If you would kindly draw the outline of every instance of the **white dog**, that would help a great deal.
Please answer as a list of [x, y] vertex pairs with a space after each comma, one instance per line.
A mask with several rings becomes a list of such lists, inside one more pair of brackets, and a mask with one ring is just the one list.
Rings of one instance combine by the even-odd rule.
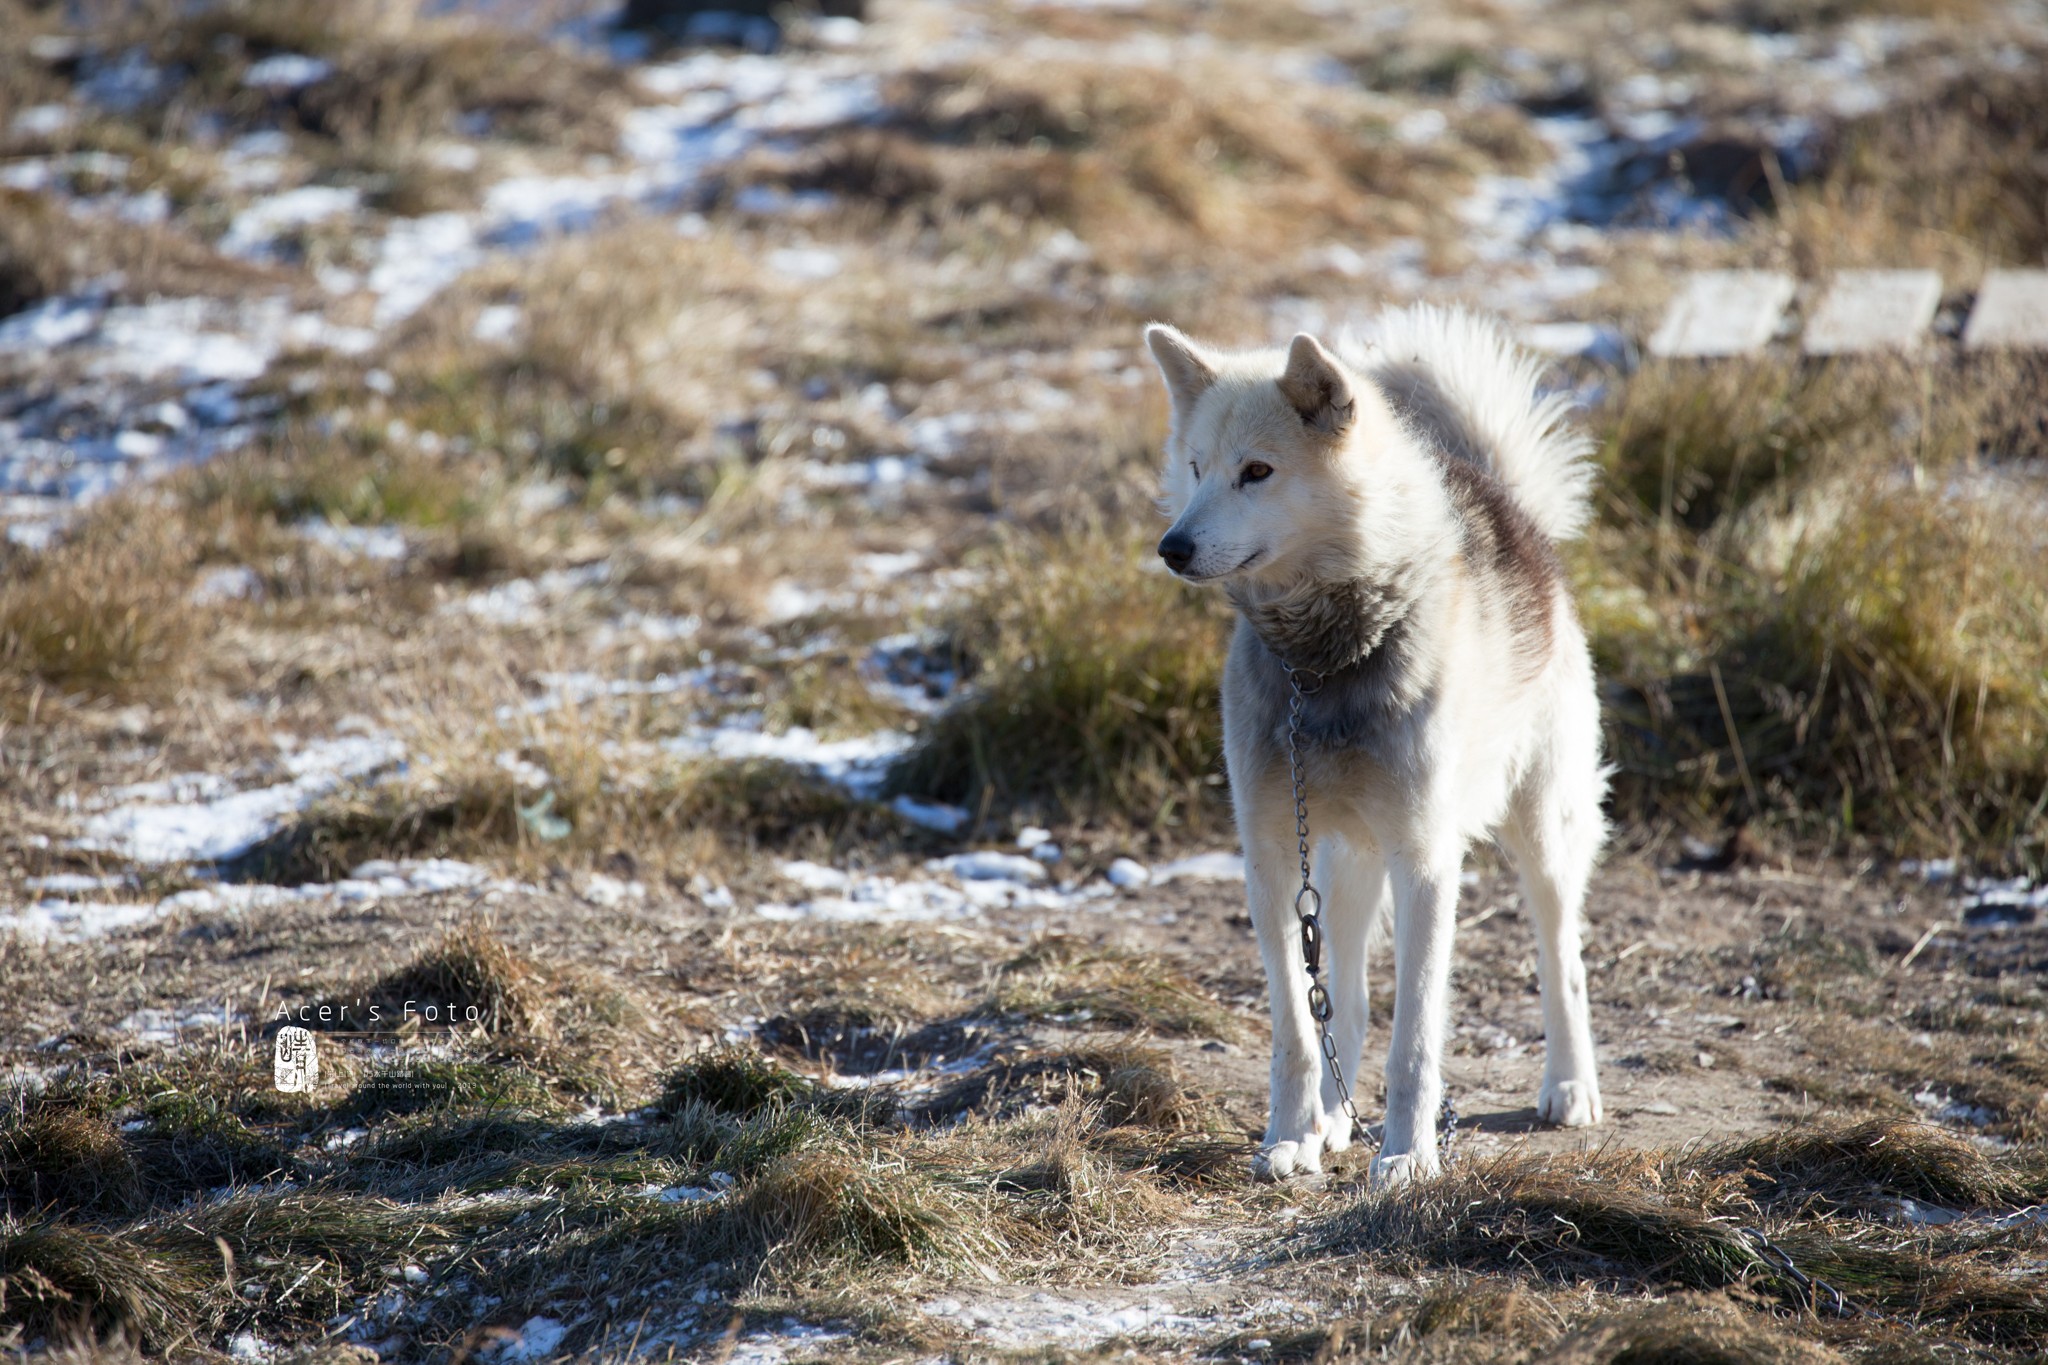
[[1301, 737], [1334, 1004], [1331, 1030], [1347, 1079], [1356, 1077], [1367, 1025], [1366, 951], [1392, 900], [1395, 993], [1383, 1139], [1371, 1176], [1385, 1186], [1434, 1173], [1453, 929], [1464, 851], [1475, 838], [1495, 837], [1515, 860], [1537, 929], [1547, 1063], [1535, 1108], [1544, 1121], [1578, 1127], [1602, 1118], [1580, 945], [1582, 899], [1605, 833], [1598, 703], [1588, 649], [1553, 544], [1578, 532], [1588, 512], [1590, 442], [1564, 428], [1565, 399], [1537, 396], [1537, 370], [1490, 320], [1419, 307], [1382, 317], [1374, 344], [1333, 354], [1305, 333], [1282, 352], [1218, 353], [1158, 324], [1144, 334], [1172, 398], [1163, 503], [1174, 519], [1158, 553], [1187, 582], [1222, 582], [1241, 617], [1227, 662], [1223, 706], [1226, 756], [1273, 1012], [1270, 1122], [1254, 1169], [1269, 1178], [1319, 1171], [1322, 1153], [1346, 1148], [1354, 1136], [1319, 1046], [1294, 906], [1300, 878], [1287, 743], [1290, 666], [1309, 684]]

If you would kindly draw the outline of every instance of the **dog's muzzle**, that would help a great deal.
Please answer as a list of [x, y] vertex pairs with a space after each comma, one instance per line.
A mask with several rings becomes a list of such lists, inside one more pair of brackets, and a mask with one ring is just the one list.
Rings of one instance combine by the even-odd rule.
[[1180, 531], [1169, 531], [1158, 544], [1158, 553], [1167, 566], [1176, 573], [1183, 573], [1192, 561], [1197, 548], [1193, 538]]

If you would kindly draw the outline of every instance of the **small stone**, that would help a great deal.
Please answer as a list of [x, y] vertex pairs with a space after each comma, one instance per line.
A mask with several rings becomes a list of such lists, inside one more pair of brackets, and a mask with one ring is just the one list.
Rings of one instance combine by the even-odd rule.
[[1964, 348], [1972, 350], [2005, 347], [2028, 349], [2048, 349], [2048, 270], [1995, 270], [1986, 273], [1963, 333]]
[[1703, 1068], [1712, 1068], [1715, 1064], [1715, 1056], [1710, 1052], [1703, 1050], [1696, 1054], [1696, 1063]]
[[1911, 348], [1924, 340], [1941, 298], [1941, 276], [1932, 270], [1859, 270], [1838, 272], [1808, 321], [1802, 345], [1808, 355], [1825, 356]]
[[1797, 288], [1791, 276], [1772, 271], [1696, 271], [1669, 307], [1662, 324], [1648, 342], [1651, 353], [1661, 357], [1707, 357], [1741, 355], [1755, 351], [1771, 340]]
[[1675, 1116], [1681, 1112], [1678, 1107], [1667, 1101], [1659, 1100], [1640, 1106], [1639, 1112], [1646, 1114], [1665, 1116]]

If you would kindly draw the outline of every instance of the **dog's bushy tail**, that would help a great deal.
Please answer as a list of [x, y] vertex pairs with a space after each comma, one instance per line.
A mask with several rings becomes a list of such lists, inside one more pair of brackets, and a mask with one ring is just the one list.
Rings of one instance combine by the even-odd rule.
[[1447, 453], [1476, 463], [1503, 483], [1515, 501], [1551, 540], [1575, 537], [1588, 520], [1595, 470], [1589, 458], [1594, 442], [1566, 424], [1572, 400], [1565, 394], [1538, 394], [1541, 364], [1516, 345], [1498, 322], [1459, 310], [1422, 305], [1388, 312], [1380, 318], [1370, 347], [1352, 349], [1351, 361], [1380, 384], [1398, 412]]

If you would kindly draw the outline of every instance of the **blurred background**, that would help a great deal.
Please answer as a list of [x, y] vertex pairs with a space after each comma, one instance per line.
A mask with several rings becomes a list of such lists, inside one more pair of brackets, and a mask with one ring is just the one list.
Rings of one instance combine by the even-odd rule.
[[[1284, 1336], [1289, 1302], [1391, 1317], [1348, 1338], [1360, 1350], [1443, 1329], [1517, 1360], [1604, 1307], [1569, 1284], [1743, 1286], [1744, 1303], [1804, 1303], [1729, 1227], [1764, 1217], [1852, 1260], [1856, 1292], [1980, 1360], [2048, 1346], [2040, 1296], [1970, 1238], [1894, 1245], [1899, 1200], [1998, 1208], [2044, 1198], [2040, 867], [2048, 849], [2048, 302], [2048, 148], [2048, 10], [2036, 0], [1445, 0], [833, 0], [813, 5], [363, 0], [0, 0], [0, 1063], [0, 1352], [50, 1344], [81, 1319], [155, 1351], [269, 1360], [287, 1348], [534, 1360], [646, 1341], [743, 1355], [1088, 1347], [1145, 1322], [1227, 1358], [1340, 1353], [1347, 1338]], [[1422, 299], [1502, 314], [1598, 440], [1597, 519], [1565, 556], [1600, 667], [1617, 836], [1588, 942], [1613, 1142], [1638, 1148], [1846, 1115], [1899, 1163], [1869, 1170], [1794, 1144], [1665, 1169], [1616, 1157], [1600, 1179], [1661, 1237], [1595, 1258], [1477, 1188], [1443, 1195], [1477, 1240], [1427, 1241], [1423, 1222], [1325, 1225], [1322, 1268], [1276, 1287], [1237, 1265], [1230, 1317], [1189, 1297], [1277, 1227], [1349, 1196], [1253, 1192], [1243, 1175], [1263, 1114], [1263, 1003], [1222, 770], [1217, 698], [1228, 609], [1158, 570], [1155, 482], [1166, 409], [1138, 335], [1154, 319], [1228, 345], [1370, 330], [1381, 307]], [[1524, 1115], [1541, 1059], [1532, 967], [1511, 884], [1482, 849], [1466, 886], [1452, 1065], [1470, 1152], [1562, 1150]], [[1641, 1348], [1635, 1359], [1876, 1359], [1882, 1314], [1780, 1340], [1766, 1313]], [[281, 1009], [381, 1001], [396, 1033], [322, 1039], [322, 1090], [275, 1095], [268, 1048]], [[1414, 1265], [1504, 1277], [1436, 1299], [1371, 1300], [1340, 1258], [1393, 1246]], [[1054, 1307], [970, 1306], [991, 1280], [1095, 1285]], [[459, 1034], [401, 1016], [415, 999], [449, 1003]]]

